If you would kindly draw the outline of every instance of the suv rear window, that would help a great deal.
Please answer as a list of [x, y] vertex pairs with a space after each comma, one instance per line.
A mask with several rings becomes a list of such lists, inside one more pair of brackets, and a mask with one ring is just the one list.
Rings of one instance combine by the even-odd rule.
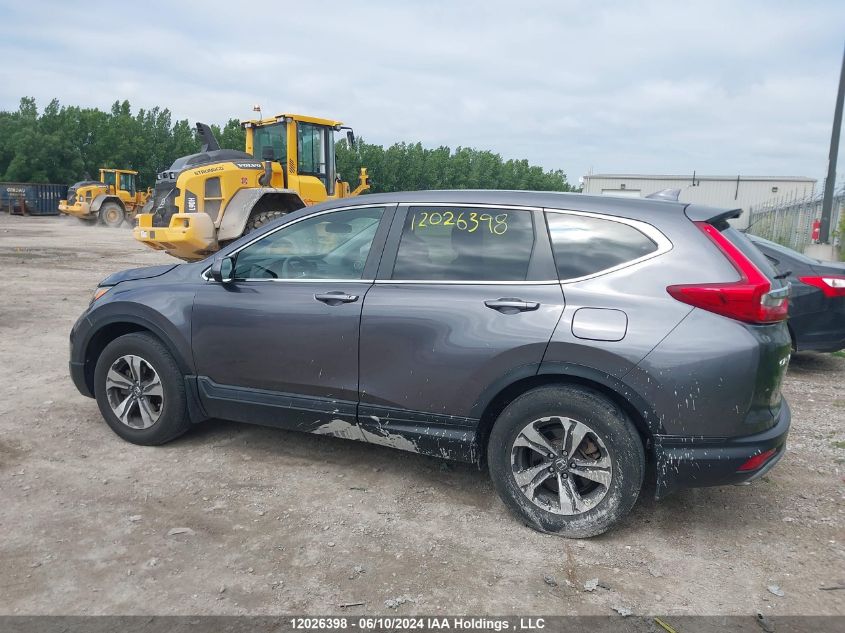
[[547, 212], [546, 217], [550, 233], [555, 261], [560, 280], [579, 278], [597, 273], [640, 258], [656, 251], [659, 247], [654, 241], [632, 226], [616, 221], [567, 213]]
[[533, 222], [530, 211], [464, 207], [410, 207], [405, 221], [392, 277], [398, 280], [504, 281], [522, 281], [526, 278], [534, 242]]

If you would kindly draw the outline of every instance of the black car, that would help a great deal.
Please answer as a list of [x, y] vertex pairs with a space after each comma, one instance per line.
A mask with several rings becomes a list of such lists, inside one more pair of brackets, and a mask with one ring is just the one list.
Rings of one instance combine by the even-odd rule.
[[795, 351], [809, 351], [832, 352], [845, 349], [845, 263], [825, 262], [811, 258], [777, 243], [752, 235], [747, 236], [775, 267], [780, 275], [791, 283], [792, 289], [790, 299], [788, 324]]

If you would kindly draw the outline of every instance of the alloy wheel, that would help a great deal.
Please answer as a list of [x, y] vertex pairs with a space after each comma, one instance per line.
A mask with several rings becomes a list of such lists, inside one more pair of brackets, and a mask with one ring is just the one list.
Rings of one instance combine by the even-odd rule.
[[611, 485], [613, 464], [611, 457], [603, 441], [593, 429], [582, 422], [567, 417], [551, 416], [535, 420], [525, 425], [517, 435], [511, 449], [511, 463], [514, 480], [521, 491], [534, 505], [548, 512], [563, 515], [577, 515], [589, 511], [604, 499]]
[[105, 386], [108, 402], [115, 416], [125, 425], [133, 429], [147, 429], [157, 422], [162, 412], [164, 401], [163, 387], [159, 375], [149, 362], [137, 355], [123, 355], [113, 362], [106, 376]]

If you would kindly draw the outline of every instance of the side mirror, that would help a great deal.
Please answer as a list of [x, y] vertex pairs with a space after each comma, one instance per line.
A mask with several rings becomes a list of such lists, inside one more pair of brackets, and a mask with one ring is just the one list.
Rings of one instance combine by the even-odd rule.
[[347, 135], [346, 133], [348, 143], [350, 148], [354, 147], [355, 142], [355, 138], [354, 133], [351, 129], [347, 131]]
[[234, 260], [230, 257], [225, 257], [214, 260], [210, 272], [211, 278], [216, 282], [225, 284], [230, 283], [234, 280], [233, 274], [234, 272]]

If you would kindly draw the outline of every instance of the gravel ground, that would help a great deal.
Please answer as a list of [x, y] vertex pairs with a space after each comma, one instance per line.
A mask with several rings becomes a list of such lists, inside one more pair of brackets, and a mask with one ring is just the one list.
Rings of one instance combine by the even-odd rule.
[[535, 533], [506, 512], [483, 471], [378, 446], [224, 422], [210, 422], [165, 447], [145, 448], [122, 442], [102, 421], [94, 401], [78, 395], [67, 373], [68, 333], [99, 279], [115, 270], [170, 261], [168, 257], [135, 244], [129, 230], [82, 226], [71, 218], [23, 218], [0, 215], [0, 265], [4, 266], [0, 331], [0, 614], [202, 614], [363, 613], [614, 614], [613, 607], [628, 608], [636, 614], [845, 614], [844, 477], [845, 442], [845, 358], [812, 354], [794, 357], [784, 389], [795, 413], [787, 454], [775, 469], [755, 485], [684, 491], [657, 504], [646, 489], [631, 516], [616, 531], [587, 541], [571, 541]]

